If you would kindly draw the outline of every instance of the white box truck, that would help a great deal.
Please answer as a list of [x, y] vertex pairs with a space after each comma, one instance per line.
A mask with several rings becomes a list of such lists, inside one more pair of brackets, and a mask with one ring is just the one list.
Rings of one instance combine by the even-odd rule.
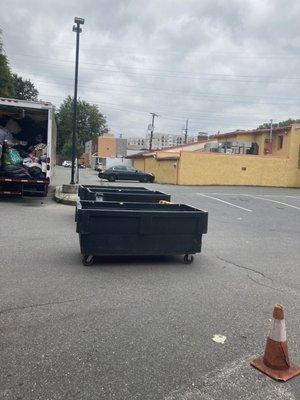
[[[55, 119], [54, 107], [51, 103], [43, 101], [28, 101], [5, 98], [0, 98], [0, 125], [7, 131], [5, 124], [9, 121], [13, 121], [21, 127], [22, 140], [19, 140], [21, 144], [27, 143], [27, 147], [19, 151], [26, 161], [26, 152], [32, 151], [32, 149], [39, 149], [39, 145], [35, 141], [42, 141], [41, 146], [42, 150], [33, 150], [37, 152], [43, 150], [42, 174], [37, 180], [35, 176], [21, 177], [6, 173], [2, 154], [2, 162], [0, 165], [0, 195], [9, 196], [46, 196], [53, 174], [53, 170], [56, 160], [56, 145], [57, 131]], [[35, 162], [41, 159], [35, 158]]]

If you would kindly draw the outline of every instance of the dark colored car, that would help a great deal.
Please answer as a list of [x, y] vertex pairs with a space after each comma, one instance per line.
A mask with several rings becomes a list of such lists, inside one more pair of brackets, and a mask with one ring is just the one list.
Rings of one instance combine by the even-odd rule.
[[140, 171], [132, 167], [126, 166], [120, 165], [122, 166], [117, 166], [111, 167], [106, 170], [102, 172], [102, 171], [99, 172], [98, 177], [102, 179], [106, 179], [111, 182], [113, 182], [117, 180], [133, 180], [143, 182], [152, 182], [155, 180], [155, 176], [153, 174]]

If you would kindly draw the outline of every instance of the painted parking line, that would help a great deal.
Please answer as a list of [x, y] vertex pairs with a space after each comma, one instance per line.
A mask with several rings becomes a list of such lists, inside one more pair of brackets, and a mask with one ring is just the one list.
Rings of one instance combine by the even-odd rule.
[[295, 209], [300, 210], [300, 207], [295, 206], [287, 203], [271, 199], [268, 199], [264, 197], [262, 197], [251, 195], [246, 195], [249, 197], [262, 200], [264, 201], [268, 201], [274, 203], [280, 204], [286, 206], [286, 207], [290, 207]]
[[[296, 206], [283, 202], [276, 200], [266, 198], [266, 196], [273, 196], [271, 195], [253, 195], [240, 193], [240, 194], [219, 193], [218, 193], [210, 193], [213, 194], [219, 195], [221, 196], [225, 195], [230, 196], [241, 196], [248, 197], [265, 201], [267, 201], [280, 204], [285, 206], [300, 210], [300, 207]], [[277, 195], [276, 195], [272, 195], [275, 196], [281, 196], [293, 198], [300, 198], [300, 196]], [[214, 197], [206, 195], [203, 196], [214, 198]], [[219, 201], [226, 202], [219, 199]], [[235, 206], [241, 208], [243, 207]], [[196, 193], [199, 194], [201, 193]]]
[[213, 199], [220, 202], [224, 203], [233, 207], [235, 207], [243, 210], [248, 212], [252, 212], [252, 210], [239, 206], [230, 202], [228, 202], [218, 198], [204, 194], [200, 193], [195, 193], [198, 195], [209, 198]]
[[286, 195], [286, 197], [296, 199], [300, 199], [300, 196], [298, 196]]
[[[254, 196], [256, 195], [252, 195], [243, 193], [226, 193], [212, 192], [208, 192], [209, 195], [229, 196]], [[296, 196], [281, 194], [257, 194], [257, 196], [262, 197], [285, 197], [297, 199], [300, 199], [300, 196]]]

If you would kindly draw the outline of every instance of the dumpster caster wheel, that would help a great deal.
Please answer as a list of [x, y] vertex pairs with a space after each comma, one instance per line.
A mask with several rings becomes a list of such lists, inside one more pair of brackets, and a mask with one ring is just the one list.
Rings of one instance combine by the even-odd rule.
[[187, 264], [191, 264], [194, 260], [194, 256], [192, 255], [187, 254], [185, 255], [184, 256], [184, 263]]
[[91, 255], [84, 255], [82, 260], [82, 264], [85, 266], [89, 266], [93, 265], [94, 261], [94, 257]]

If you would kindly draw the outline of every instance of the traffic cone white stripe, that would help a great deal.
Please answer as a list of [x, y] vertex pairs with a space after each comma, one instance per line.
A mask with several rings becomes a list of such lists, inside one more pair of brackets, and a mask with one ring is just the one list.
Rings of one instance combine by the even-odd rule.
[[284, 342], [287, 340], [286, 331], [285, 321], [284, 319], [280, 320], [276, 319], [273, 319], [273, 322], [271, 330], [269, 336], [269, 338], [275, 341], [280, 342]]

